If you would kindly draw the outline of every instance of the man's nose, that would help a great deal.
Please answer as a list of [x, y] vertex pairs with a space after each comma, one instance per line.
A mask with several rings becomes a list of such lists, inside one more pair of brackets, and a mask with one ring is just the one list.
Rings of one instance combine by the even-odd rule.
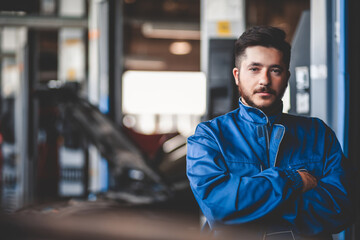
[[260, 75], [259, 84], [262, 85], [267, 86], [271, 84], [271, 79], [269, 73], [266, 71], [265, 71]]

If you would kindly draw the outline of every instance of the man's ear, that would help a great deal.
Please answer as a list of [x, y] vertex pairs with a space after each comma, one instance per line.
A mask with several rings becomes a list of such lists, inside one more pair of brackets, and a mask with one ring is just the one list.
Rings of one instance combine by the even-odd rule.
[[287, 79], [288, 81], [291, 75], [290, 71], [288, 69], [287, 74]]
[[239, 85], [239, 74], [240, 72], [238, 68], [237, 67], [233, 68], [233, 72], [232, 70], [234, 78], [236, 85]]

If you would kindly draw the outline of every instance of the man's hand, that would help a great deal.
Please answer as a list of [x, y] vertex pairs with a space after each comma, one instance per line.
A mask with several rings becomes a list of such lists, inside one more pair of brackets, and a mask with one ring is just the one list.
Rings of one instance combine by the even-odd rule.
[[309, 173], [304, 171], [298, 171], [302, 179], [303, 183], [302, 193], [303, 192], [305, 192], [314, 188], [317, 186], [317, 182], [316, 178]]

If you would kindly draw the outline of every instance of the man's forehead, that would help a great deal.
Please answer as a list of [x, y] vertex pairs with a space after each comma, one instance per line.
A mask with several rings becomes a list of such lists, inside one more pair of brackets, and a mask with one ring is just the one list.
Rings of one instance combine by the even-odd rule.
[[271, 61], [273, 64], [277, 64], [284, 63], [283, 54], [280, 50], [277, 49], [272, 47], [256, 46], [251, 46], [246, 48], [244, 52], [240, 57], [241, 62], [244, 62], [244, 60], [249, 64], [251, 62], [259, 64], [269, 63], [269, 65]]
[[282, 55], [282, 52], [278, 49], [274, 47], [268, 46], [256, 45], [254, 46], [250, 46], [246, 48], [243, 55], [246, 55], [253, 52], [262, 52], [262, 53], [266, 52], [270, 52]]

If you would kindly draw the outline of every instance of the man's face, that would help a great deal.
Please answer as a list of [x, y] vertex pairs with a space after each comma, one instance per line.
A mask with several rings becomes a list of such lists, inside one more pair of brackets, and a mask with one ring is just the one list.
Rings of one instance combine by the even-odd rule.
[[250, 47], [247, 47], [241, 59], [240, 65], [240, 69], [236, 68], [233, 69], [233, 73], [235, 81], [244, 104], [249, 106], [258, 108], [266, 113], [270, 113], [282, 98], [286, 88], [290, 74], [282, 58], [283, 53], [274, 48], [270, 48], [261, 46], [254, 46]]

